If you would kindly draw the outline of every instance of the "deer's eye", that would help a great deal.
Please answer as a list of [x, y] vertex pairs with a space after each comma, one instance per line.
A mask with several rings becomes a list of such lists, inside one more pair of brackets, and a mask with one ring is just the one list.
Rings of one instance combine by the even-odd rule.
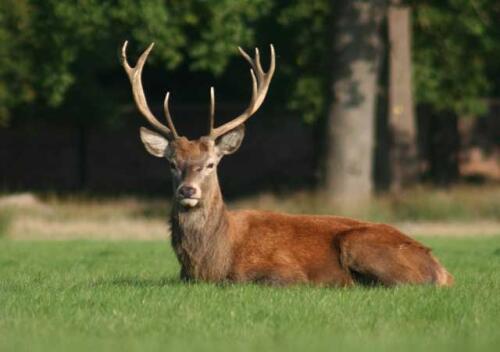
[[172, 170], [176, 170], [177, 168], [176, 164], [173, 162], [169, 162], [170, 167]]
[[214, 163], [210, 163], [206, 166], [208, 169], [212, 169], [214, 167]]

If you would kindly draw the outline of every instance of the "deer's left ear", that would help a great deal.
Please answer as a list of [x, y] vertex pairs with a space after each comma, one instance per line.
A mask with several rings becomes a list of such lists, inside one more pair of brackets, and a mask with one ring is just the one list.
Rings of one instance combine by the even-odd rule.
[[243, 140], [245, 132], [245, 128], [243, 124], [242, 124], [218, 138], [215, 142], [216, 150], [219, 155], [227, 155], [236, 152], [239, 148]]
[[140, 137], [147, 151], [154, 156], [159, 157], [164, 157], [168, 146], [168, 140], [159, 134], [152, 131], [144, 127], [140, 127]]

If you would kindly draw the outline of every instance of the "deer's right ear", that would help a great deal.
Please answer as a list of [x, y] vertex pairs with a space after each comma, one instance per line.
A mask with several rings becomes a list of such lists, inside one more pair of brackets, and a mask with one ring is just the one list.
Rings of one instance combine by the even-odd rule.
[[164, 157], [168, 146], [168, 140], [163, 136], [144, 127], [140, 127], [140, 137], [147, 151], [154, 156], [159, 157]]

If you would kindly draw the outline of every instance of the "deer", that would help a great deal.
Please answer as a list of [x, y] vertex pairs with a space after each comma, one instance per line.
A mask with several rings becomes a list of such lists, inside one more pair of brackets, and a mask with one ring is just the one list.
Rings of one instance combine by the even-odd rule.
[[171, 231], [171, 244], [180, 265], [180, 279], [190, 282], [227, 283], [258, 283], [281, 286], [300, 284], [339, 287], [350, 287], [356, 285], [379, 285], [384, 286], [428, 284], [438, 286], [452, 286], [454, 279], [427, 247], [389, 225], [369, 222], [339, 216], [321, 215], [296, 215], [260, 210], [228, 210], [224, 202], [218, 179], [217, 168], [222, 158], [237, 151], [244, 137], [245, 123], [263, 105], [275, 68], [275, 48], [270, 44], [270, 63], [267, 72], [262, 67], [258, 47], [253, 58], [240, 47], [239, 52], [250, 66], [252, 91], [249, 105], [240, 115], [218, 127], [214, 127], [215, 109], [214, 87], [210, 87], [209, 133], [193, 141], [179, 135], [175, 128], [169, 109], [170, 92], [166, 93], [163, 106], [167, 125], [157, 119], [148, 106], [142, 83], [143, 67], [153, 47], [153, 43], [140, 55], [135, 66], [130, 66], [127, 59], [127, 40], [121, 48], [121, 62], [130, 82], [134, 101], [139, 111], [156, 131], [140, 126], [140, 138], [147, 152], [169, 163], [172, 178], [173, 202], [170, 215]]

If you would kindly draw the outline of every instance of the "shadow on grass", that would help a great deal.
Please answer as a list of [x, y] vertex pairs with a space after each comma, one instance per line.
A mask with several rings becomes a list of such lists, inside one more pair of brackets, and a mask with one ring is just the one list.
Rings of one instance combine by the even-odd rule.
[[108, 288], [112, 287], [123, 288], [152, 288], [173, 287], [210, 285], [222, 289], [231, 289], [241, 287], [257, 287], [260, 289], [274, 289], [278, 288], [285, 289], [302, 289], [304, 288], [324, 290], [351, 290], [355, 289], [370, 290], [389, 290], [393, 287], [385, 286], [371, 279], [356, 280], [357, 284], [352, 287], [340, 287], [333, 285], [320, 285], [296, 284], [286, 285], [274, 284], [271, 282], [253, 282], [239, 283], [227, 281], [218, 283], [211, 283], [196, 281], [186, 281], [182, 280], [178, 277], [148, 278], [133, 276], [121, 277], [94, 279], [88, 285], [95, 288], [100, 288], [104, 287]]
[[131, 276], [129, 277], [121, 277], [117, 278], [101, 279], [92, 281], [89, 285], [92, 287], [120, 287], [143, 288], [149, 288], [153, 287], [157, 288], [162, 287], [177, 286], [181, 286], [187, 284], [177, 277], [157, 278], [144, 278]]

